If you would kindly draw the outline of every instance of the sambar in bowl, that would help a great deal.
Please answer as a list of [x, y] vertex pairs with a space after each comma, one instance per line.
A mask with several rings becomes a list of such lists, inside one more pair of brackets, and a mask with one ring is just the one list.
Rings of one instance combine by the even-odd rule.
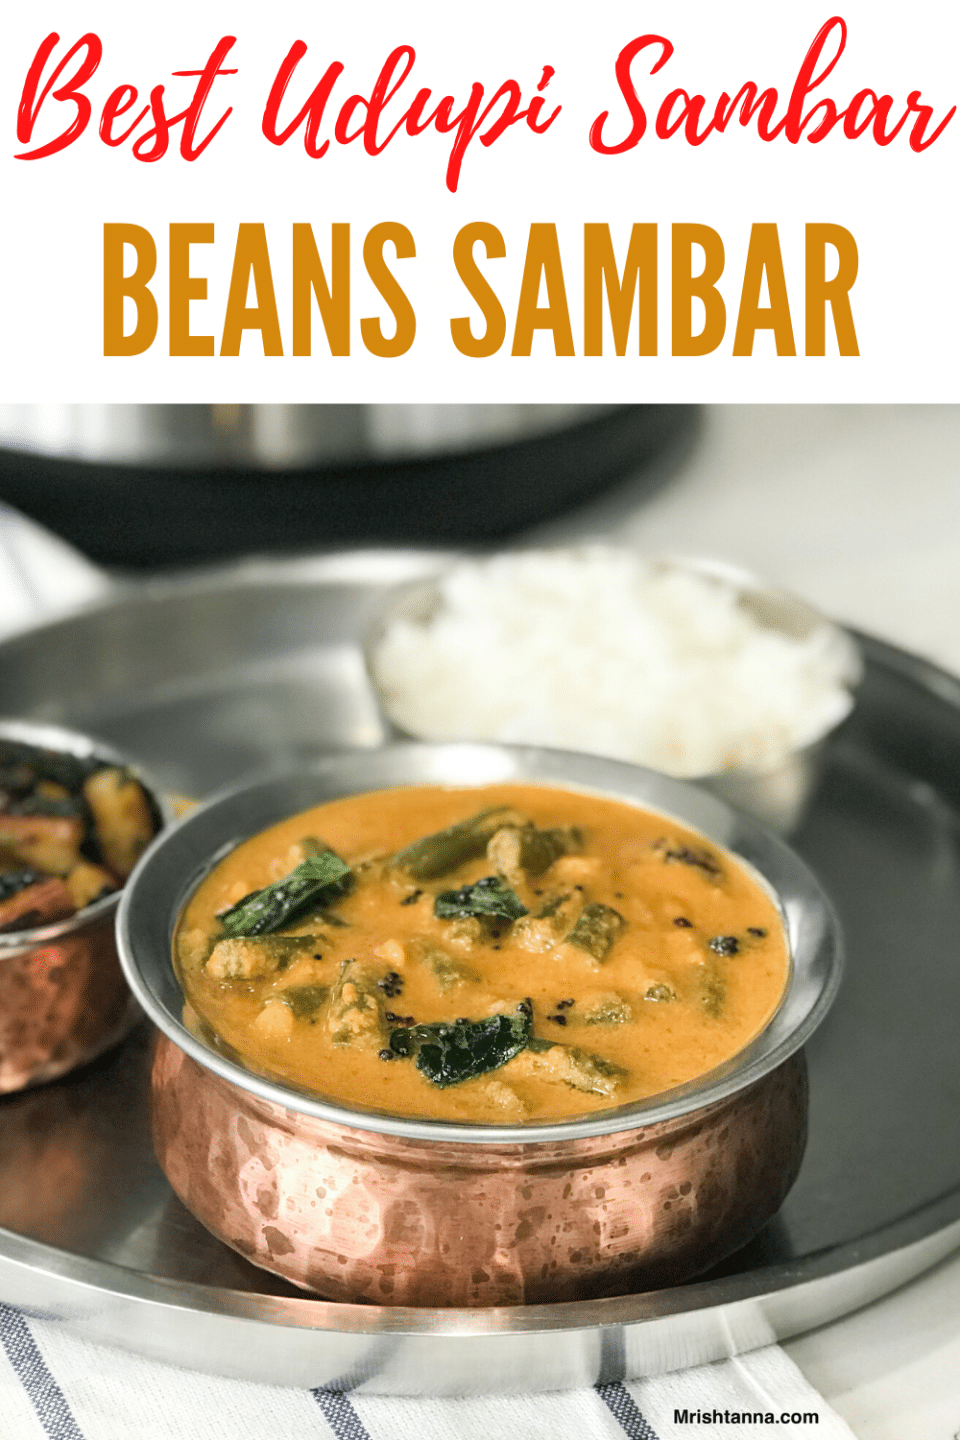
[[779, 842], [711, 797], [629, 765], [556, 752], [495, 746], [408, 746], [329, 757], [304, 773], [267, 778], [217, 799], [177, 826], [142, 862], [121, 908], [118, 933], [130, 984], [163, 1032], [154, 1069], [154, 1127], [158, 1157], [176, 1192], [205, 1225], [253, 1261], [329, 1298], [413, 1305], [502, 1305], [619, 1293], [688, 1278], [749, 1239], [780, 1204], [798, 1169], [805, 1137], [806, 1088], [799, 1046], [827, 1008], [839, 976], [839, 939], [829, 906], [804, 866]]

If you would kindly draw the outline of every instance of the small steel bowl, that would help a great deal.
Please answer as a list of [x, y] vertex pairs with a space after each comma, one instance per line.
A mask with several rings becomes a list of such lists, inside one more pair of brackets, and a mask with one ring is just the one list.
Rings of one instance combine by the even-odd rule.
[[[69, 918], [43, 926], [0, 933], [0, 1095], [51, 1081], [97, 1057], [124, 1037], [140, 1017], [141, 1011], [129, 992], [118, 961], [114, 931], [120, 891], [97, 900]], [[153, 805], [158, 828], [172, 817], [155, 785], [138, 768], [106, 744], [85, 735], [52, 725], [14, 719], [0, 719], [0, 738], [85, 758], [93, 757], [129, 769], [142, 782]]]
[[[703, 775], [682, 777], [689, 783], [700, 785], [784, 835], [789, 835], [798, 827], [821, 772], [830, 731], [787, 753], [780, 762], [761, 769], [739, 768]], [[677, 570], [722, 583], [738, 595], [738, 604], [763, 626], [799, 641], [822, 628], [840, 657], [852, 703], [862, 675], [862, 661], [853, 638], [800, 598], [771, 586], [740, 568], [719, 561], [686, 557], [665, 557], [652, 562], [660, 570]], [[447, 741], [468, 738], [461, 736], [413, 733], [398, 720], [393, 698], [378, 672], [377, 649], [389, 624], [400, 618], [422, 626], [436, 614], [441, 602], [440, 575], [401, 584], [390, 593], [365, 639], [364, 652], [367, 670], [378, 701], [395, 737], [432, 741]], [[486, 741], [495, 737], [476, 735], [471, 740]], [[447, 571], [459, 562], [452, 559], [443, 569]]]
[[[798, 1171], [806, 1136], [806, 1077], [800, 1047], [826, 1013], [839, 984], [842, 942], [831, 908], [812, 874], [777, 837], [700, 790], [626, 764], [556, 751], [498, 746], [408, 744], [332, 755], [303, 770], [268, 777], [225, 792], [157, 838], [129, 880], [118, 912], [118, 942], [126, 979], [160, 1032], [151, 1083], [156, 1156], [178, 1196], [210, 1231], [256, 1264], [331, 1299], [417, 1306], [483, 1306], [578, 1299], [673, 1284], [705, 1269], [750, 1239], [778, 1209]], [[247, 1069], [223, 1048], [203, 1042], [183, 1022], [184, 998], [172, 964], [172, 935], [183, 904], [209, 870], [239, 842], [301, 809], [349, 794], [411, 784], [479, 785], [522, 780], [589, 791], [662, 812], [732, 852], [779, 901], [792, 957], [790, 978], [778, 1010], [765, 1029], [734, 1058], [694, 1081], [643, 1102], [555, 1123], [518, 1126], [452, 1124], [342, 1107]]]

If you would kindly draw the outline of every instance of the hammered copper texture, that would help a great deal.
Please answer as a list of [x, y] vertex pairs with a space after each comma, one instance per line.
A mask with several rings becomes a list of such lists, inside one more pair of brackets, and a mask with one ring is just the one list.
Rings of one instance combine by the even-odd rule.
[[202, 1067], [161, 1034], [153, 1067], [153, 1131], [158, 1159], [179, 1198], [208, 1229], [254, 1263], [332, 1300], [416, 1306], [505, 1306], [573, 1300], [675, 1284], [709, 1267], [752, 1237], [781, 1204], [799, 1168], [806, 1136], [806, 1068], [799, 1053], [734, 1097], [655, 1125], [610, 1135], [549, 1142], [497, 1144], [413, 1140], [329, 1123], [256, 1097]]
[[112, 912], [45, 943], [28, 944], [22, 949], [0, 954], [0, 1093], [7, 1093], [56, 1078], [96, 1056], [125, 1032], [140, 1014], [131, 997], [119, 965], [114, 936], [114, 917]]

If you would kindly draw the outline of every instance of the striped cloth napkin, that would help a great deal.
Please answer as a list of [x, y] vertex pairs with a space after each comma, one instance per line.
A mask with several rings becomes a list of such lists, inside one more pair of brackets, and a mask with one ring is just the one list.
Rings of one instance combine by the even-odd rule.
[[778, 1346], [772, 1345], [736, 1358], [648, 1379], [545, 1394], [420, 1399], [273, 1387], [213, 1377], [149, 1361], [90, 1343], [52, 1322], [25, 1317], [21, 1311], [0, 1304], [0, 1432], [6, 1440], [220, 1440], [464, 1440], [691, 1440], [771, 1440], [775, 1437], [817, 1436], [819, 1440], [849, 1440], [854, 1435]]
[[[771, 1345], [736, 1358], [659, 1377], [550, 1394], [418, 1399], [281, 1388], [215, 1377], [165, 1365], [91, 1343], [55, 1321], [31, 1317], [4, 1302], [0, 1292], [0, 1440], [234, 1440], [496, 1440], [648, 1440], [723, 1440], [815, 1435], [821, 1440], [848, 1440], [852, 1433], [778, 1346]], [[0, 506], [0, 633], [7, 633], [102, 594], [110, 582], [70, 547], [6, 507]]]

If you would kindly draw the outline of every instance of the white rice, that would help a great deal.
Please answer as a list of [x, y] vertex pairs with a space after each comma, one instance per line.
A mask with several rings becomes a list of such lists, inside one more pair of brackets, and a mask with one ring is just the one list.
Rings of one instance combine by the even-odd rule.
[[439, 607], [424, 624], [398, 617], [388, 624], [371, 658], [388, 714], [408, 733], [431, 740], [483, 740], [540, 744], [622, 758], [678, 776], [708, 775], [731, 769], [766, 770], [835, 727], [853, 705], [849, 685], [858, 672], [854, 647], [837, 628], [823, 621], [801, 640], [764, 626], [738, 602], [737, 588], [682, 566], [647, 561], [626, 551], [598, 545], [575, 550], [524, 552], [457, 565], [439, 581]]

